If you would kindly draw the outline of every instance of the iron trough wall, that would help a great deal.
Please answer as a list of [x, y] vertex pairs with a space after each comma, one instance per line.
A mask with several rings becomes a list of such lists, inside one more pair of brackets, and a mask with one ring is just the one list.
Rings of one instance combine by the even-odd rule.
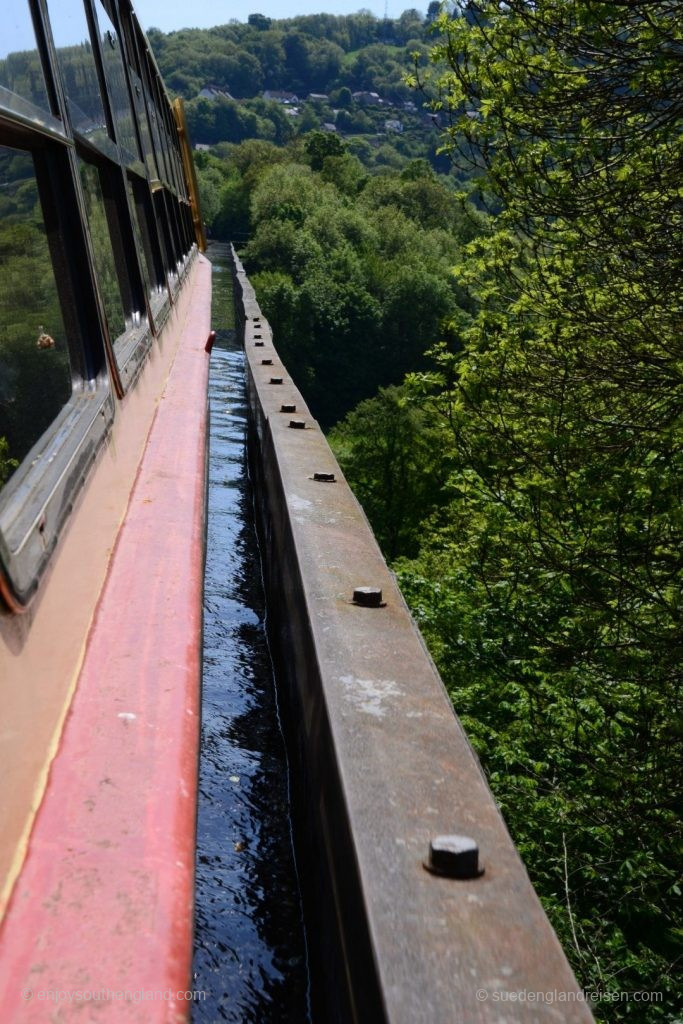
[[[269, 608], [269, 634], [282, 690], [281, 705], [292, 759], [299, 856], [307, 906], [315, 1020], [345, 1024], [469, 1024], [501, 1022], [587, 1022], [593, 1019], [562, 950], [540, 904], [449, 699], [363, 513], [346, 482], [323, 435], [278, 356], [271, 332], [240, 262], [233, 250], [236, 310], [245, 345], [251, 420], [250, 454]], [[484, 873], [468, 880], [443, 877], [424, 870], [432, 838], [461, 833], [476, 840]], [[354, 589], [365, 586], [382, 589], [382, 605], [369, 607], [353, 602]]]

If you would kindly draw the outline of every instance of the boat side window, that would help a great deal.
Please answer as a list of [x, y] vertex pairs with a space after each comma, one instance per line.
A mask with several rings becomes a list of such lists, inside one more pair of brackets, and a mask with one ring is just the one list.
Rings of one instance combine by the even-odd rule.
[[188, 265], [186, 240], [174, 188], [163, 187], [177, 142], [167, 101], [144, 37], [128, 5], [107, 0], [13, 0], [3, 12], [0, 40], [0, 599], [15, 612], [29, 606], [78, 493], [108, 434], [114, 418], [114, 392], [121, 398], [138, 378], [154, 337], [162, 327]]
[[145, 92], [143, 83], [138, 44], [139, 36], [136, 32], [132, 12], [122, 6], [119, 10], [120, 23], [124, 42], [124, 58], [131, 86], [133, 103], [143, 157], [149, 178], [154, 181], [158, 176], [152, 144]]
[[187, 199], [184, 199], [181, 204], [181, 209], [187, 249], [191, 251], [194, 239], [194, 235], [191, 212], [189, 203]]
[[99, 171], [95, 165], [79, 159], [79, 167], [96, 270], [110, 338], [116, 347], [126, 330], [126, 321], [119, 274], [117, 272], [117, 263], [113, 248]]
[[107, 81], [118, 142], [126, 165], [141, 159], [135, 132], [119, 37], [114, 25], [99, 0], [94, 0], [99, 29], [101, 50], [105, 75]]
[[135, 236], [135, 223], [129, 202], [125, 179], [121, 169], [105, 160], [95, 163], [80, 155], [78, 163], [98, 285], [106, 320], [108, 342], [112, 349], [119, 388], [122, 393], [134, 382], [141, 367], [152, 339], [149, 321], [148, 294], [145, 285], [145, 263], [140, 258]]
[[169, 139], [164, 114], [164, 110], [165, 104], [161, 101], [162, 91], [158, 79], [155, 79], [155, 96], [154, 100], [157, 114], [157, 124], [161, 149], [163, 156], [163, 172], [162, 177], [164, 182], [167, 187], [172, 187], [173, 181], [171, 167], [171, 159], [169, 149]]
[[48, 8], [51, 14], [51, 27], [69, 114], [73, 128], [95, 145], [106, 144], [110, 139], [98, 72], [83, 0], [48, 0]]
[[127, 182], [135, 241], [138, 254], [145, 278], [145, 284], [152, 302], [153, 309], [165, 295], [165, 278], [160, 250], [155, 251], [155, 238], [150, 224], [152, 204], [147, 182], [134, 175], [129, 175]]
[[155, 71], [151, 64], [151, 59], [148, 53], [142, 53], [141, 58], [141, 71], [144, 91], [149, 118], [151, 134], [152, 148], [154, 155], [154, 166], [158, 180], [163, 181], [166, 177], [164, 161], [164, 155], [161, 142], [159, 115], [157, 109], [154, 85], [155, 77]]
[[11, 5], [11, 9], [3, 13], [2, 34], [0, 38], [0, 104], [26, 118], [41, 123], [56, 123], [52, 112], [38, 49], [35, 31], [27, 0], [19, 0]]
[[171, 228], [173, 243], [173, 250], [176, 262], [176, 266], [181, 262], [184, 251], [184, 247], [181, 240], [178, 219], [178, 204], [176, 198], [169, 190], [165, 190], [165, 194], [167, 214]]
[[165, 264], [169, 280], [174, 290], [178, 284], [178, 263], [176, 239], [172, 213], [170, 205], [170, 200], [166, 190], [159, 184], [154, 191], [154, 205], [157, 222], [161, 229]]
[[51, 23], [62, 87], [76, 143], [78, 169], [102, 314], [105, 343], [117, 393], [122, 396], [136, 380], [151, 342], [150, 312], [144, 279], [145, 267], [139, 262], [134, 236], [134, 225], [127, 194], [124, 166], [144, 170], [133, 125], [132, 110], [118, 32], [106, 8], [97, 0], [94, 6], [91, 0], [47, 0], [52, 16]]
[[0, 145], [0, 486], [4, 485], [33, 446], [72, 397], [72, 381], [65, 327], [39, 198], [34, 162], [31, 153]]
[[0, 595], [13, 611], [26, 607], [37, 588], [76, 496], [109, 430], [114, 412], [96, 301], [76, 185], [74, 155], [71, 146], [0, 117]]
[[158, 172], [151, 134], [150, 125], [143, 83], [141, 78], [129, 63], [129, 73], [133, 84], [134, 100], [144, 158], [148, 174], [151, 180], [158, 178]]

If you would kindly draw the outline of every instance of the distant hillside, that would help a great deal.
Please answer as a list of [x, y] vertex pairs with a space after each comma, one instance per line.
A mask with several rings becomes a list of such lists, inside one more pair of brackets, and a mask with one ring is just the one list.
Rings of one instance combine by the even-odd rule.
[[424, 19], [417, 10], [407, 10], [397, 20], [380, 20], [368, 13], [340, 16], [321, 14], [273, 21], [258, 14], [250, 15], [247, 25], [236, 22], [206, 30], [189, 29], [167, 34], [151, 28], [149, 37], [167, 86], [189, 100], [197, 96], [204, 86], [211, 84], [239, 99], [257, 97], [265, 90], [287, 90], [305, 98], [310, 92], [327, 93], [346, 85], [352, 90], [373, 90], [394, 101], [412, 98], [401, 77], [412, 64], [410, 53], [416, 50], [426, 53], [429, 45], [429, 30], [435, 10]]
[[[206, 30], [188, 29], [166, 34], [151, 28], [149, 38], [167, 86], [185, 99], [189, 129], [194, 144], [202, 146], [259, 138], [281, 145], [312, 130], [322, 129], [345, 136], [364, 163], [399, 167], [407, 160], [426, 155], [437, 170], [448, 171], [450, 162], [438, 158], [434, 115], [423, 105], [426, 99], [405, 84], [405, 75], [414, 67], [415, 59], [425, 61], [433, 40], [433, 21], [439, 5], [432, 2], [425, 18], [417, 10], [407, 10], [396, 20], [381, 20], [366, 12], [347, 16], [321, 14], [274, 21], [259, 14], [250, 15], [246, 24], [236, 22]], [[377, 151], [387, 141], [379, 158]]]

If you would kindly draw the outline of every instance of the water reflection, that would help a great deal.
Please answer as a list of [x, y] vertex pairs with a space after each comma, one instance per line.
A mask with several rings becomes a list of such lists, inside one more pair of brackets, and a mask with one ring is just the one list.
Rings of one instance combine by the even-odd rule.
[[47, 0], [51, 16], [51, 27], [73, 128], [95, 141], [107, 136], [106, 121], [89, 30], [82, 0]]
[[105, 205], [97, 167], [79, 159], [80, 173], [99, 286], [103, 301], [110, 337], [114, 341], [125, 332], [126, 327], [123, 302], [107, 218]]
[[[243, 353], [236, 348], [231, 331], [221, 330], [212, 357], [209, 516], [205, 586], [202, 747], [199, 797], [194, 988], [209, 993], [205, 1002], [193, 1004], [193, 1022], [231, 1021], [242, 1024], [305, 1024], [309, 1019], [307, 962], [300, 898], [292, 850], [287, 765], [273, 690], [272, 671], [265, 637], [263, 597], [245, 462], [246, 419]], [[229, 272], [218, 269], [213, 277], [219, 288], [230, 289]]]
[[132, 85], [137, 122], [141, 132], [143, 151], [144, 157], [149, 175], [153, 178], [158, 178], [158, 172], [152, 147], [149, 124], [145, 102], [142, 81], [135, 71], [128, 65]]
[[115, 28], [99, 0], [96, 0], [96, 10], [100, 33], [104, 68], [109, 90], [119, 143], [128, 159], [140, 158], [134, 127], [119, 38]]
[[40, 204], [33, 161], [29, 153], [0, 145], [0, 488], [73, 394], [64, 326]]
[[[2, 35], [0, 39], [0, 103], [10, 108], [19, 108], [21, 112], [33, 115], [31, 108], [33, 105], [49, 115], [50, 110], [46, 87], [38, 52], [33, 24], [26, 0], [20, 0], [12, 5], [12, 9], [3, 13]], [[21, 101], [27, 101], [29, 105], [22, 110]], [[39, 113], [38, 119], [43, 120]]]

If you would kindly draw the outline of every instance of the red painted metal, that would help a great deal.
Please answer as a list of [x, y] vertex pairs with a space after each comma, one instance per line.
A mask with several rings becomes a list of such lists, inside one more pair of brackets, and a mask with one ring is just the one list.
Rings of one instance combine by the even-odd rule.
[[209, 327], [211, 281], [209, 264], [200, 257], [189, 311], [175, 361], [154, 421], [91, 630], [77, 689], [30, 841], [28, 854], [0, 934], [0, 1020], [28, 1022], [88, 1020], [157, 1023], [184, 1020], [192, 1004], [183, 995], [190, 987], [198, 739], [206, 422], [207, 360], [196, 358]]
[[210, 354], [214, 345], [216, 338], [216, 334], [215, 330], [211, 330], [208, 336], [204, 349], [206, 353]]

